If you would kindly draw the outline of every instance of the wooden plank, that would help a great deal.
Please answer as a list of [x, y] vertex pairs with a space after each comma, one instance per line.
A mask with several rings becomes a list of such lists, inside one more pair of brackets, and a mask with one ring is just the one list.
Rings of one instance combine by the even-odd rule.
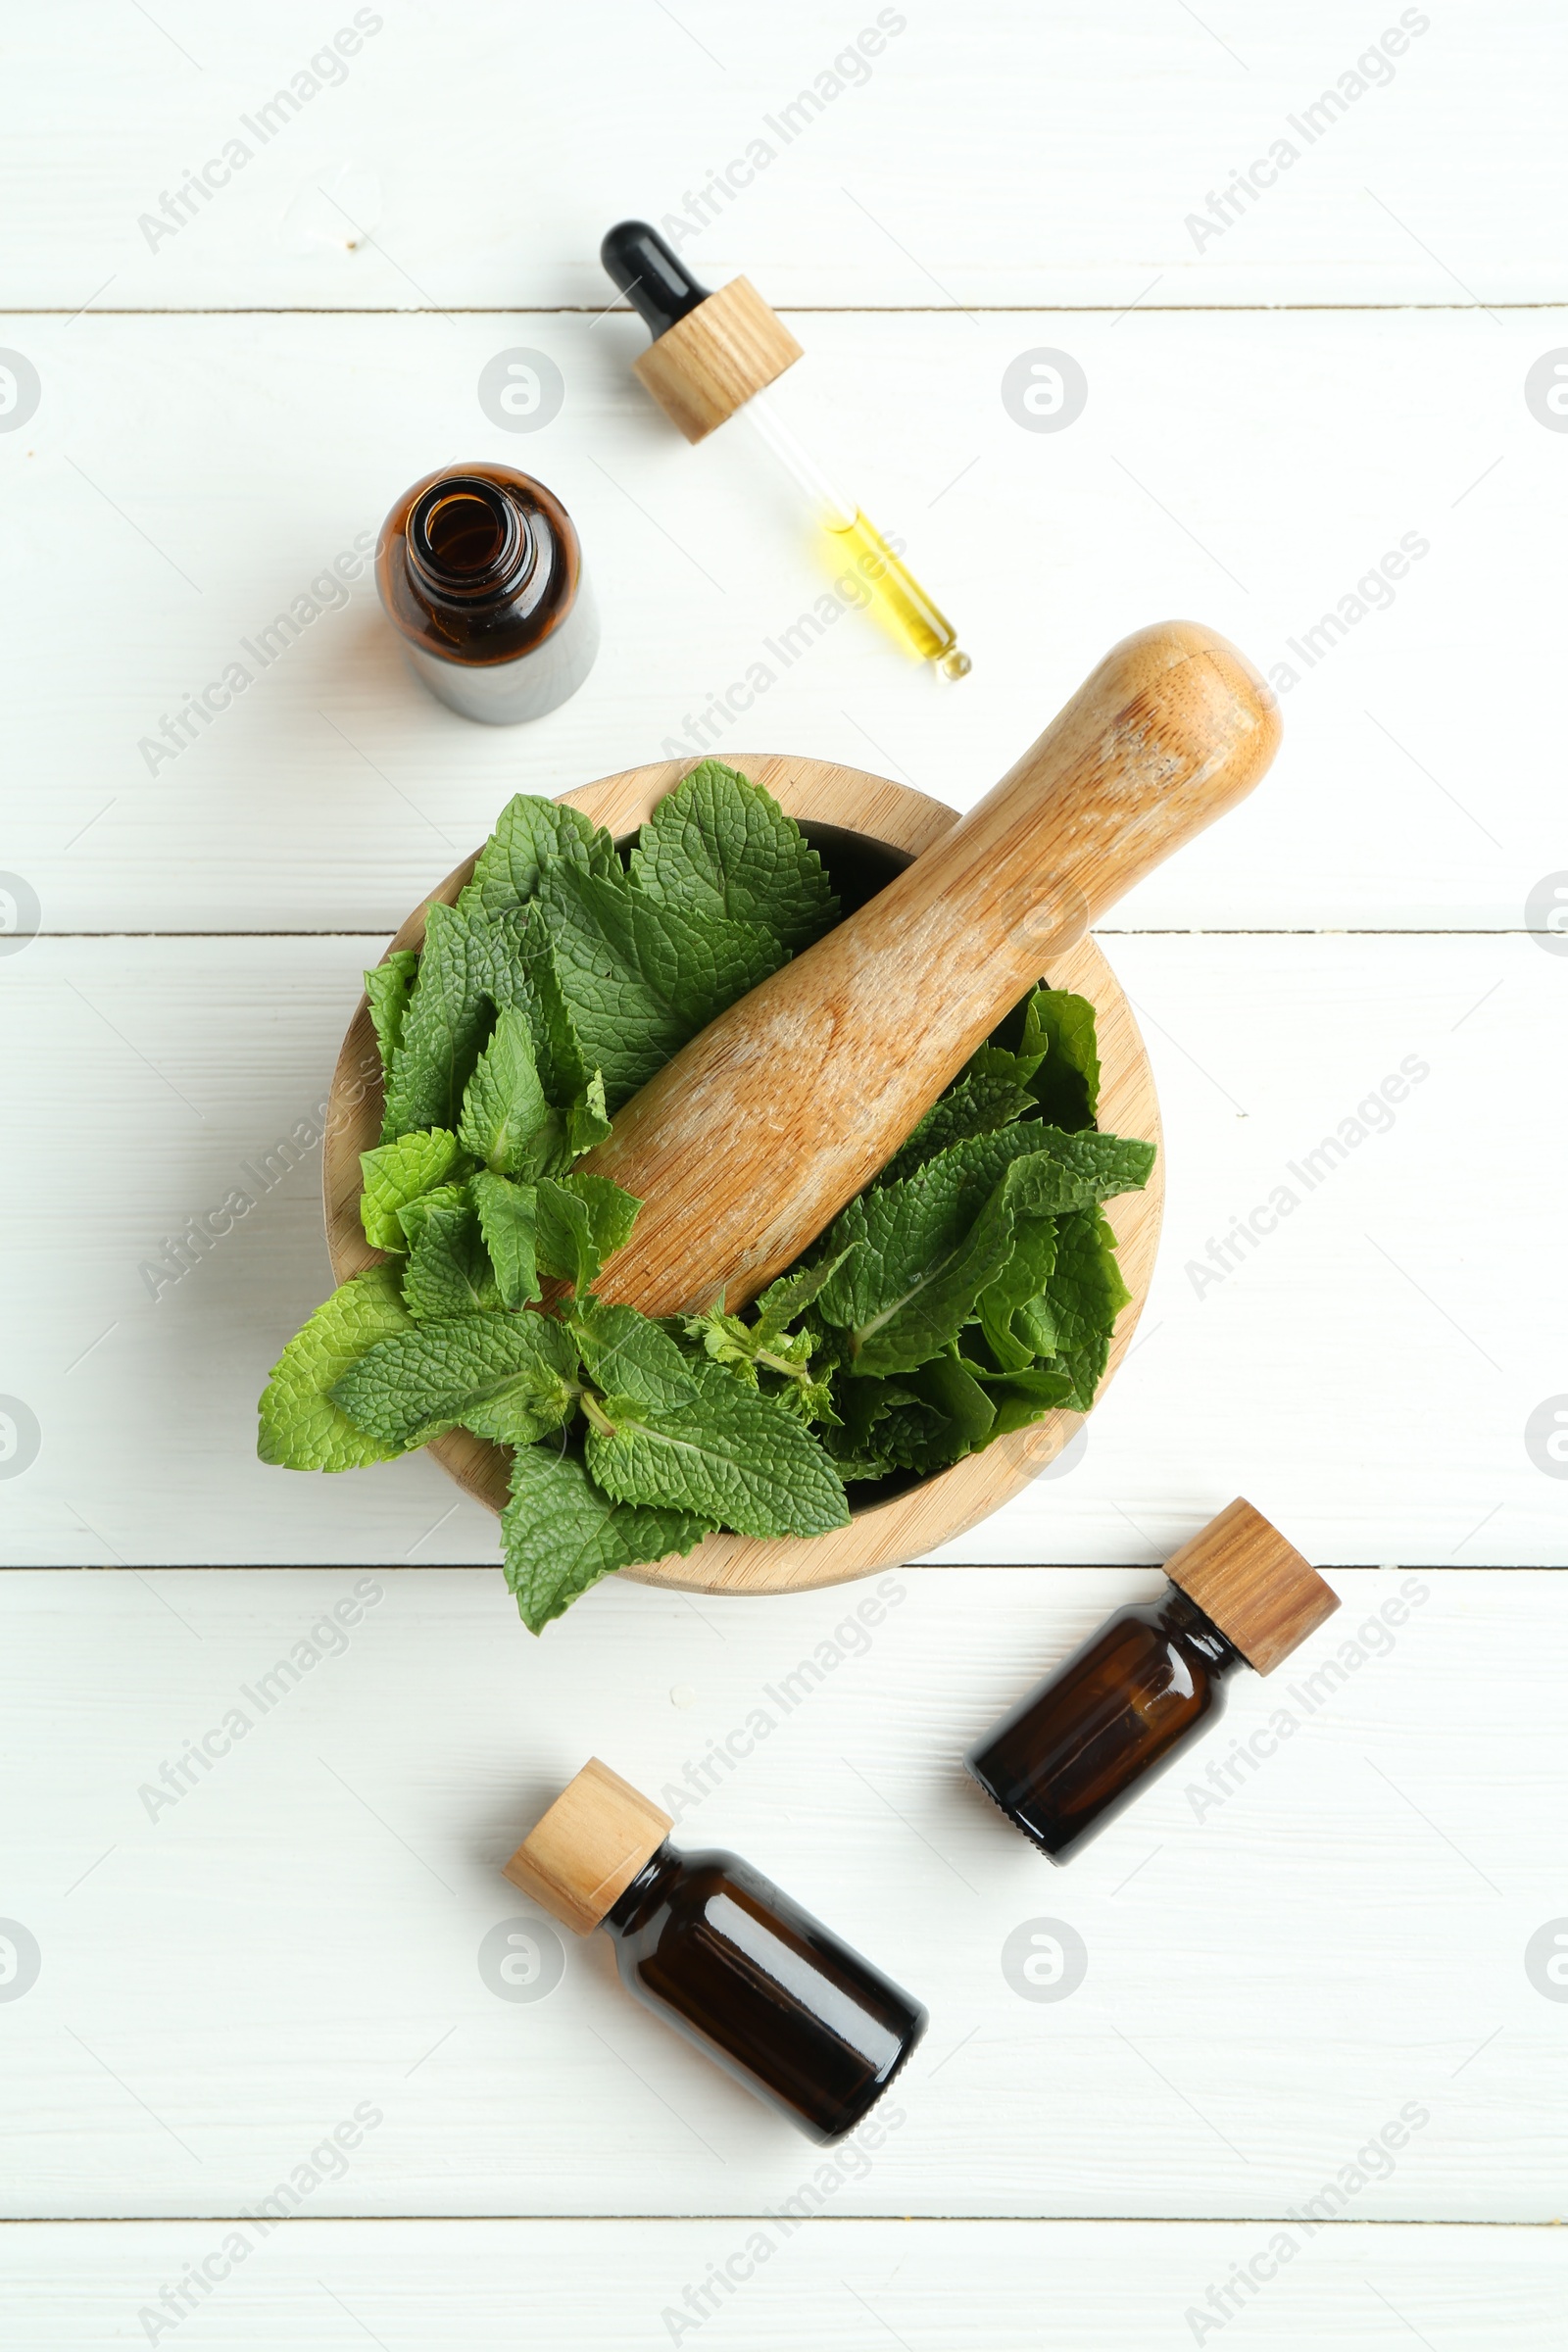
[[[568, 1775], [595, 1751], [675, 1816], [677, 1842], [742, 1852], [930, 2004], [932, 2026], [885, 2109], [886, 2135], [824, 2206], [843, 2215], [1288, 2216], [1391, 2126], [1390, 2162], [1371, 2154], [1322, 2210], [1352, 2220], [1550, 2220], [1565, 2164], [1560, 2006], [1526, 1976], [1527, 1941], [1564, 1909], [1554, 1845], [1540, 1831], [1568, 1801], [1568, 1746], [1557, 1697], [1568, 1587], [1545, 1573], [1338, 1572], [1345, 1607], [1275, 1678], [1236, 1682], [1224, 1724], [1064, 1872], [1051, 1871], [967, 1782], [957, 1759], [998, 1713], [1118, 1603], [1156, 1589], [1142, 1571], [900, 1571], [879, 1582], [880, 1619], [857, 1617], [855, 1590], [724, 1602], [613, 1584], [534, 1643], [491, 1572], [3, 1577], [5, 1910], [36, 1938], [42, 1965], [26, 1996], [0, 2005], [7, 2095], [0, 2201], [10, 2215], [229, 2215], [254, 2210], [362, 2102], [378, 2111], [344, 2176], [301, 2196], [302, 2213], [755, 2214], [782, 2205], [820, 2155], [622, 1996], [606, 1938], [566, 1939], [561, 1981], [536, 2002], [496, 1997], [496, 1951], [528, 1909], [499, 1869]], [[1086, 1974], [1064, 1999], [1021, 1998], [1008, 1938], [1081, 1938]]]
[[[1553, 2352], [1560, 2343], [1565, 2261], [1562, 2233], [1410, 2228], [1323, 2230], [1286, 2258], [1257, 2225], [1098, 2226], [872, 2223], [801, 2228], [760, 2217], [759, 2223], [529, 2222], [322, 2223], [227, 2247], [220, 2228], [147, 2224], [13, 2229], [0, 2235], [0, 2278], [24, 2340], [39, 2352], [88, 2352], [146, 2336], [140, 2312], [162, 2316], [166, 2289], [179, 2318], [155, 2342], [339, 2352], [359, 2334], [407, 2352], [501, 2352], [528, 2334], [593, 2352], [706, 2342], [791, 2352], [805, 2339], [831, 2352], [868, 2352], [892, 2339], [922, 2352], [983, 2352], [1051, 2335], [1091, 2352], [1152, 2352], [1207, 2340], [1240, 2317], [1282, 2352], [1312, 2352], [1329, 2340], [1346, 2352], [1389, 2352], [1402, 2322], [1434, 2343], [1506, 2341], [1512, 2352]], [[1228, 2283], [1251, 2263], [1263, 2282]], [[189, 2264], [211, 2269], [182, 2288]]]
[[[1565, 26], [1549, 0], [1503, 0], [1483, 15], [1329, 1], [1306, 16], [1220, 1], [1197, 15], [1151, 0], [1121, 6], [859, 8], [804, 0], [783, 21], [699, 0], [679, 9], [517, 14], [490, 0], [449, 17], [281, 1], [256, 21], [172, 0], [156, 15], [97, 5], [19, 26], [10, 70], [16, 116], [5, 193], [29, 237], [7, 261], [11, 302], [76, 307], [89, 299], [137, 307], [605, 304], [598, 241], [622, 214], [685, 220], [692, 264], [719, 280], [744, 268], [773, 302], [944, 304], [1542, 301], [1559, 297], [1554, 172]], [[355, 24], [379, 25], [340, 64], [330, 43]]]
[[[804, 436], [835, 459], [957, 624], [975, 670], [956, 687], [910, 663], [831, 583], [766, 456], [730, 427], [691, 450], [631, 379], [635, 321], [532, 318], [0, 320], [40, 371], [44, 400], [25, 430], [0, 439], [13, 539], [39, 627], [12, 634], [12, 771], [29, 780], [9, 820], [6, 855], [54, 930], [390, 929], [477, 843], [514, 788], [558, 792], [660, 756], [786, 751], [870, 767], [966, 808], [1004, 771], [1117, 638], [1177, 612], [1217, 625], [1285, 686], [1285, 751], [1260, 794], [1128, 899], [1117, 922], [1134, 927], [1520, 927], [1532, 887], [1562, 867], [1558, 798], [1539, 695], [1496, 692], [1494, 647], [1528, 679], [1550, 676], [1558, 652], [1541, 516], [1555, 511], [1563, 446], [1520, 397], [1527, 368], [1568, 338], [1568, 312], [1487, 318], [1439, 315], [812, 317], [791, 396]], [[410, 478], [475, 450], [536, 468], [578, 517], [606, 613], [604, 654], [584, 689], [546, 720], [517, 730], [472, 726], [435, 703], [405, 669], [358, 557]], [[504, 433], [481, 413], [474, 388], [487, 361], [518, 346], [544, 351], [564, 377], [564, 407], [538, 434]], [[1067, 432], [1023, 431], [1001, 402], [1005, 368], [1038, 348], [1065, 348], [1086, 370], [1089, 405]], [[57, 616], [75, 608], [82, 547], [91, 546], [96, 609], [116, 616], [84, 645]], [[174, 723], [208, 686], [212, 712]]]
[[[1148, 1042], [1165, 1122], [1168, 1192], [1162, 1247], [1138, 1341], [1065, 1474], [1042, 1480], [943, 1555], [967, 1560], [1120, 1561], [1163, 1556], [1240, 1490], [1318, 1560], [1563, 1564], [1563, 1487], [1526, 1451], [1526, 1422], [1564, 1387], [1552, 1304], [1565, 1295], [1564, 1238], [1544, 1169], [1561, 1162], [1568, 1109], [1539, 1076], [1558, 1055], [1560, 961], [1525, 938], [1136, 938], [1106, 942]], [[331, 1479], [265, 1469], [253, 1459], [255, 1399], [284, 1341], [329, 1286], [319, 1198], [318, 1122], [337, 1047], [380, 939], [35, 941], [0, 965], [17, 1124], [0, 1194], [13, 1245], [0, 1392], [22, 1399], [42, 1428], [38, 1458], [4, 1485], [3, 1559], [22, 1564], [490, 1561], [495, 1523], [422, 1456]], [[1505, 1106], [1529, 1101], [1531, 1148], [1521, 1150]], [[210, 1244], [172, 1252], [192, 1218], [209, 1219]]]

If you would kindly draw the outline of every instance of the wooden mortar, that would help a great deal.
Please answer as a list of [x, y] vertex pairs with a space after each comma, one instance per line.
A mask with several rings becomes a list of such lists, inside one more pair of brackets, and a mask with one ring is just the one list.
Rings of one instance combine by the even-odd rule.
[[[725, 1291], [735, 1305], [788, 1264], [888, 1157], [1008, 1007], [1042, 975], [1095, 1004], [1102, 1073], [1099, 1125], [1159, 1144], [1158, 1112], [1148, 1058], [1126, 1001], [1086, 928], [1135, 881], [1247, 793], [1265, 770], [1280, 737], [1277, 709], [1264, 683], [1226, 641], [1192, 623], [1169, 623], [1123, 640], [1002, 782], [964, 817], [908, 788], [835, 763], [733, 753], [730, 761], [800, 820], [842, 828], [913, 858], [895, 882], [701, 1033], [617, 1114], [613, 1136], [583, 1163], [612, 1175], [646, 1201], [631, 1241], [612, 1261], [601, 1290], [659, 1315]], [[1083, 1418], [1060, 1410], [896, 1495], [855, 1512], [850, 1527], [810, 1540], [709, 1536], [691, 1554], [621, 1573], [689, 1590], [774, 1592], [844, 1582], [936, 1547], [998, 1508], [1053, 1462]], [[328, 1248], [338, 1282], [378, 1259], [360, 1227], [360, 1154], [378, 1141], [382, 1102], [373, 1033], [363, 997], [335, 1071], [322, 1173]], [[1131, 1299], [1112, 1339], [1106, 1382], [1125, 1355], [1152, 1277], [1163, 1194], [1162, 1153], [1146, 1190], [1107, 1204]], [[633, 832], [694, 762], [668, 761], [636, 768], [562, 796], [618, 838]], [[507, 1454], [461, 1431], [429, 1447], [463, 1488], [497, 1511], [507, 1499]], [[406, 920], [388, 950], [422, 945], [424, 906]], [[452, 905], [472, 873], [476, 852], [432, 896]]]

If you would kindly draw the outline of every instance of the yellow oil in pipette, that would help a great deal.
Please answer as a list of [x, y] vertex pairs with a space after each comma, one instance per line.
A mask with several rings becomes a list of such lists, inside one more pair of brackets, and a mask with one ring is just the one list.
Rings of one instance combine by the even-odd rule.
[[937, 663], [945, 676], [956, 681], [969, 673], [972, 663], [960, 649], [952, 623], [861, 509], [822, 469], [784, 421], [768, 392], [759, 392], [738, 413], [808, 498], [838, 578], [864, 583], [866, 605], [897, 642], [917, 659]]
[[969, 657], [959, 649], [953, 625], [861, 510], [846, 525], [830, 520], [823, 525], [837, 573], [850, 568], [869, 589], [872, 609], [896, 638], [919, 659], [936, 662], [946, 677], [956, 680], [967, 675], [972, 665]]

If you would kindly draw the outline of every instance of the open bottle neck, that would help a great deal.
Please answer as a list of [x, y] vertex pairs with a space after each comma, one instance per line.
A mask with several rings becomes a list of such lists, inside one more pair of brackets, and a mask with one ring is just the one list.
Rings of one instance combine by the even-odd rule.
[[514, 597], [527, 581], [538, 556], [537, 538], [527, 515], [501, 486], [478, 475], [453, 475], [434, 484], [421, 495], [409, 514], [405, 537], [409, 566], [424, 592], [436, 602], [457, 610], [469, 611]]

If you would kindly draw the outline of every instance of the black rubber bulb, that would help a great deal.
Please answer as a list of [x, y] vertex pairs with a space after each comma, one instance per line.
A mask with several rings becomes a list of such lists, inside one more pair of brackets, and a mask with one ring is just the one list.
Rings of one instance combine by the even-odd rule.
[[708, 298], [710, 291], [695, 279], [658, 230], [644, 220], [628, 220], [612, 226], [602, 241], [601, 260], [609, 275], [644, 320], [655, 340]]

